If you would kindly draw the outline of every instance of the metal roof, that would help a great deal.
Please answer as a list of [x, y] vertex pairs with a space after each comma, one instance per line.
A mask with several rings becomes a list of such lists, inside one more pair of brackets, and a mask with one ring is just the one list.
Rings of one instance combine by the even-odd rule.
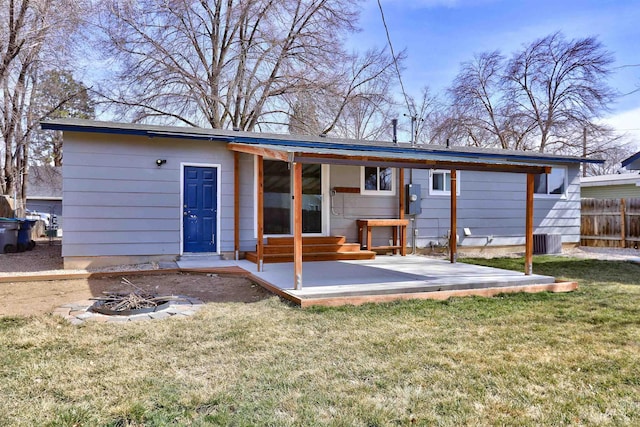
[[391, 167], [423, 169], [444, 168], [454, 168], [458, 170], [486, 170], [503, 172], [526, 173], [549, 173], [550, 164], [518, 162], [512, 160], [463, 157], [463, 158], [454, 157], [444, 154], [435, 154], [418, 150], [414, 150], [398, 152], [383, 152], [373, 149], [328, 148], [324, 147], [294, 147], [286, 145], [262, 144], [230, 143], [229, 148], [234, 151], [260, 155], [268, 158], [291, 162], [335, 164], [369, 166], [387, 166]]
[[378, 141], [351, 140], [319, 136], [273, 134], [187, 127], [181, 127], [95, 121], [78, 119], [57, 119], [40, 122], [43, 129], [82, 132], [118, 134], [165, 138], [191, 139], [231, 143], [277, 147], [282, 152], [301, 152], [320, 154], [341, 153], [342, 156], [352, 157], [359, 156], [382, 157], [390, 159], [427, 159], [475, 164], [545, 165], [585, 163], [602, 163], [603, 160], [548, 154], [544, 153], [470, 147], [446, 147], [439, 145], [416, 144], [415, 146]]

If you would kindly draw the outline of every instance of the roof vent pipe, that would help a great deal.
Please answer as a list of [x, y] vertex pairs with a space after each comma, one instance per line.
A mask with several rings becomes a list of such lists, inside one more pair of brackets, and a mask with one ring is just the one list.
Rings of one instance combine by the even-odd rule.
[[397, 128], [398, 120], [399, 119], [395, 118], [391, 120], [393, 133], [393, 143], [397, 145], [398, 144], [397, 137]]
[[450, 148], [450, 141], [448, 137], [446, 140], [446, 148]]

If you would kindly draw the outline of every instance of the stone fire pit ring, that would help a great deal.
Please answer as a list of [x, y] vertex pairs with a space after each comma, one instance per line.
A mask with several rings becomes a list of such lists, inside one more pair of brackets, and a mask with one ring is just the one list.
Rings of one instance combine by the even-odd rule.
[[194, 315], [204, 304], [202, 301], [196, 298], [185, 296], [176, 296], [175, 299], [171, 299], [162, 304], [162, 307], [156, 307], [154, 311], [142, 313], [126, 315], [108, 315], [90, 310], [96, 301], [89, 300], [85, 300], [60, 306], [53, 311], [53, 314], [62, 317], [74, 325], [78, 325], [87, 321], [106, 322], [133, 322], [137, 321], [165, 319], [170, 317], [183, 318]]

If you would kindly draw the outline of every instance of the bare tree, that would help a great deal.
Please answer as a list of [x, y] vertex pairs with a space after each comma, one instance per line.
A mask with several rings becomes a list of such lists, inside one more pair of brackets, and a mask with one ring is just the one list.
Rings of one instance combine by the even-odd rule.
[[508, 86], [507, 94], [516, 104], [518, 110], [530, 123], [535, 123], [538, 142], [537, 147], [538, 151], [559, 151], [575, 137], [575, 127], [582, 128], [588, 126], [605, 112], [614, 98], [614, 93], [606, 83], [613, 60], [612, 56], [595, 37], [590, 37], [568, 41], [561, 33], [554, 33], [532, 43], [511, 58], [506, 67], [505, 81]]
[[33, 101], [38, 83], [44, 70], [63, 63], [71, 33], [78, 23], [77, 19], [82, 3], [70, 0], [0, 0], [0, 61], [0, 129], [2, 141], [2, 154], [0, 184], [2, 194], [17, 195], [22, 202], [22, 206], [18, 206], [19, 215], [26, 199], [27, 176], [29, 161], [29, 141], [34, 130], [43, 116], [33, 108]]
[[[577, 129], [573, 132], [575, 136], [572, 140], [572, 144], [567, 144], [560, 150], [568, 155], [583, 156], [604, 159], [606, 163], [600, 164], [583, 164], [583, 176], [620, 173], [621, 167], [621, 161], [636, 152], [634, 141], [633, 141], [626, 135], [618, 133], [611, 127], [607, 125], [593, 123], [581, 129]], [[575, 140], [580, 140], [581, 144], [576, 144]]]
[[[390, 123], [393, 116], [393, 101], [387, 92], [384, 89], [379, 92], [373, 91], [349, 97], [348, 101], [342, 105], [331, 128], [334, 135], [343, 138], [362, 140], [379, 140], [390, 139], [391, 133]], [[377, 85], [382, 86], [386, 84], [384, 81], [376, 81]]]
[[443, 113], [445, 107], [439, 98], [426, 86], [421, 89], [420, 101], [418, 102], [413, 98], [409, 98], [411, 110], [415, 112], [414, 121], [414, 134], [413, 139], [416, 143], [435, 144], [441, 142], [443, 136], [440, 132], [440, 127], [445, 117]]
[[455, 101], [456, 108], [455, 112], [461, 127], [476, 146], [480, 142], [480, 137], [488, 134], [494, 137], [484, 144], [491, 144], [494, 140], [501, 148], [509, 148], [510, 142], [505, 128], [507, 119], [506, 112], [507, 107], [502, 89], [503, 77], [502, 72], [503, 56], [497, 51], [476, 55], [473, 61], [463, 63], [461, 71], [456, 77], [449, 92]]
[[319, 135], [322, 130], [316, 109], [316, 104], [310, 94], [304, 93], [295, 97], [295, 100], [291, 108], [288, 126], [290, 133], [296, 135]]
[[508, 60], [497, 51], [477, 55], [473, 61], [463, 63], [461, 70], [448, 92], [451, 100], [446, 119], [441, 121], [440, 133], [445, 133], [468, 145], [485, 146], [495, 146], [507, 149], [524, 150], [583, 155], [582, 133], [586, 127], [592, 136], [588, 141], [588, 154], [603, 155], [613, 152], [618, 140], [609, 129], [596, 124], [614, 99], [614, 91], [606, 84], [613, 58], [597, 39], [592, 37], [567, 41], [561, 33], [554, 33], [524, 46], [521, 50], [514, 53]]
[[[394, 69], [394, 58], [388, 54], [386, 49], [370, 49], [360, 55], [356, 53], [343, 57], [341, 63], [335, 64], [336, 73], [326, 86], [321, 88], [314, 88], [313, 96], [318, 102], [326, 123], [322, 133], [326, 134], [332, 131], [341, 137], [366, 140], [381, 139], [384, 134], [388, 135], [391, 110], [394, 104], [391, 93]], [[405, 59], [405, 51], [399, 53], [395, 60], [400, 63]]]
[[[301, 94], [324, 91], [345, 81], [343, 64], [353, 58], [342, 47], [343, 36], [355, 30], [358, 14], [358, 2], [345, 2], [338, 0], [176, 0], [169, 2], [142, 0], [135, 2], [109, 0], [104, 2], [104, 12], [101, 26], [106, 36], [106, 51], [120, 67], [118, 75], [108, 83], [121, 82], [114, 91], [103, 90], [103, 94], [119, 108], [119, 114], [135, 121], [157, 121], [178, 123], [186, 125], [251, 130], [275, 124], [286, 127], [291, 107]], [[352, 89], [363, 80], [356, 76]]]

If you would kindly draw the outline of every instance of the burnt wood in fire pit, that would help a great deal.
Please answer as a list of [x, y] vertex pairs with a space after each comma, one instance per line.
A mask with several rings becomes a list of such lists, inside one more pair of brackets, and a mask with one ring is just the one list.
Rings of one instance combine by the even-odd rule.
[[92, 298], [97, 301], [87, 310], [106, 315], [112, 315], [129, 316], [137, 314], [144, 314], [159, 311], [168, 308], [172, 301], [180, 300], [181, 298], [173, 296], [159, 296], [134, 293], [122, 294], [124, 293], [109, 293], [104, 297]]

